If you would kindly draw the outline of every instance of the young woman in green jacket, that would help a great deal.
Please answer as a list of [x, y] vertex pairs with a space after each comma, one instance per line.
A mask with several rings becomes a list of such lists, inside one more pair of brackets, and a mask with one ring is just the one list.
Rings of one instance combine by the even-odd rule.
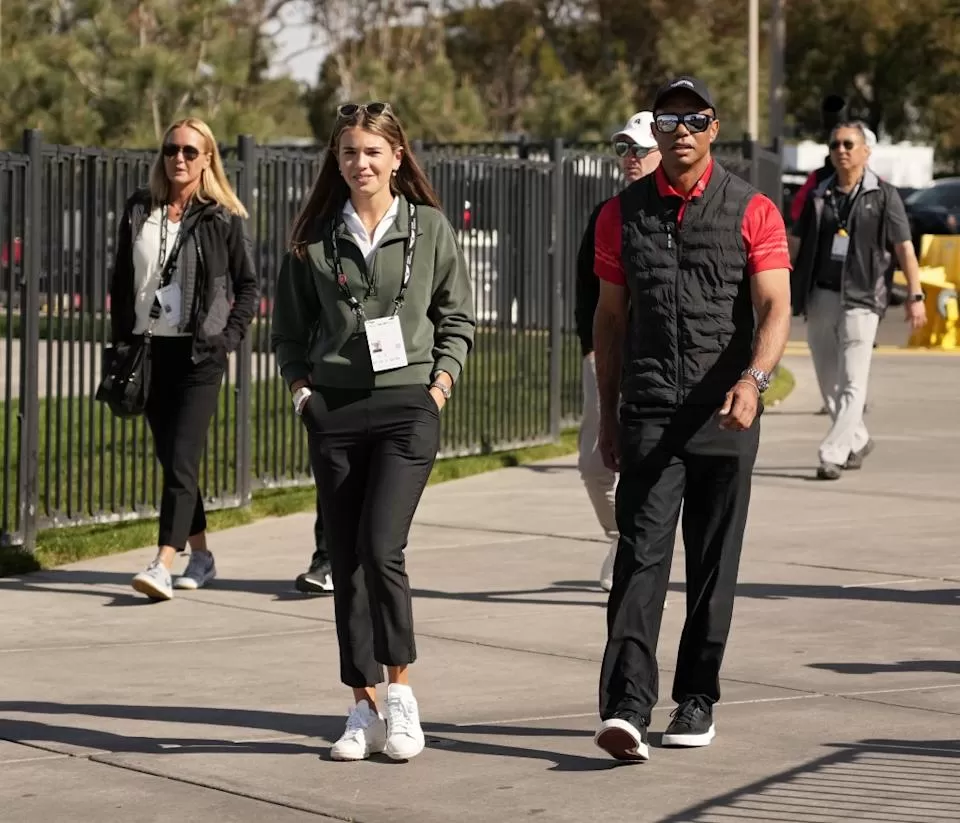
[[[387, 103], [341, 105], [322, 169], [295, 224], [277, 284], [271, 341], [280, 371], [292, 393], [294, 407], [308, 428], [312, 469], [318, 486], [331, 563], [342, 682], [353, 690], [355, 701], [342, 736], [330, 752], [336, 760], [360, 760], [380, 751], [399, 761], [415, 757], [425, 747], [417, 703], [409, 683], [409, 668], [416, 658], [410, 589], [404, 561], [409, 529], [439, 447], [441, 410], [448, 399], [474, 341], [475, 320], [470, 278], [452, 227], [441, 212], [437, 196], [414, 157], [401, 124]], [[383, 666], [389, 682], [383, 715], [377, 707], [376, 686], [384, 681]]]

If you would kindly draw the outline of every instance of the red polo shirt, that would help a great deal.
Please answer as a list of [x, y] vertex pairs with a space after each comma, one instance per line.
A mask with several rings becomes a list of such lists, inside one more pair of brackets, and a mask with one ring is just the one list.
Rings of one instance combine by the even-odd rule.
[[[784, 220], [773, 202], [763, 194], [757, 193], [749, 202], [745, 211], [742, 226], [742, 233], [747, 254], [747, 267], [749, 274], [775, 269], [789, 269], [791, 265]], [[618, 285], [625, 285], [626, 281], [622, 258], [622, 220], [619, 196], [606, 201], [598, 217], [595, 232], [595, 271], [598, 277]], [[661, 197], [674, 197], [683, 201], [678, 212], [678, 226], [682, 221], [686, 206], [693, 198], [702, 196], [710, 179], [714, 165], [713, 160], [688, 195], [684, 196], [671, 185], [661, 166], [654, 171], [656, 186]]]

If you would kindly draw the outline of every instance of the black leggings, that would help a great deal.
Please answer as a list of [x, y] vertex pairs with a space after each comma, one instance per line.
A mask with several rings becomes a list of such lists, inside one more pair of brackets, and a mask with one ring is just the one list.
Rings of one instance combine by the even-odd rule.
[[156, 456], [163, 470], [163, 477], [158, 542], [158, 546], [171, 546], [182, 552], [185, 548], [188, 537], [206, 531], [206, 517], [198, 482], [199, 468], [210, 423], [217, 406], [219, 391], [226, 364], [217, 358], [208, 358], [196, 363], [191, 361], [192, 337], [154, 337], [152, 343], [151, 379], [146, 410], [146, 417], [154, 437]]
[[331, 561], [342, 683], [353, 688], [373, 687], [384, 680], [382, 666], [404, 666], [416, 660], [410, 587], [403, 560], [410, 526], [439, 448], [440, 413], [425, 384], [368, 390], [316, 389], [302, 415], [310, 433], [311, 460], [319, 490], [326, 543]]

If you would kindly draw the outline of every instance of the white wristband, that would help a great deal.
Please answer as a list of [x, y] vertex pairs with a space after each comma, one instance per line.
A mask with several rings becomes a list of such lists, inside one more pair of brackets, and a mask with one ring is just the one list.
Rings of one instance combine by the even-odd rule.
[[307, 401], [312, 394], [312, 390], [305, 386], [298, 389], [294, 394], [292, 400], [295, 412], [298, 416], [302, 414], [302, 411]]

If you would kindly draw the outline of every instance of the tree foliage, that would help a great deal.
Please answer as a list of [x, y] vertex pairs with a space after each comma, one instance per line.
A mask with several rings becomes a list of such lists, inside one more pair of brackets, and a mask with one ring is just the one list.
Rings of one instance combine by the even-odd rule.
[[[718, 102], [724, 138], [737, 140], [747, 128], [747, 21], [744, 4], [701, 0], [287, 0], [3, 0], [0, 57], [5, 92], [0, 98], [0, 141], [14, 144], [25, 126], [42, 127], [50, 140], [105, 145], [151, 145], [168, 121], [192, 112], [207, 118], [224, 141], [249, 131], [262, 141], [313, 135], [322, 142], [328, 138], [337, 104], [349, 99], [389, 99], [405, 121], [413, 138], [442, 141], [497, 138], [521, 132], [532, 138], [603, 138], [649, 101], [658, 85], [672, 73], [696, 73], [708, 81]], [[943, 157], [960, 157], [960, 0], [864, 0], [855, 7], [830, 0], [784, 0], [787, 28], [787, 123], [796, 137], [820, 137], [820, 101], [827, 92], [841, 93], [880, 135], [935, 142]], [[327, 57], [309, 90], [268, 71], [277, 49], [277, 29], [294, 8], [322, 43]], [[768, 41], [765, 17], [761, 32], [760, 113], [761, 135], [766, 121]]]

